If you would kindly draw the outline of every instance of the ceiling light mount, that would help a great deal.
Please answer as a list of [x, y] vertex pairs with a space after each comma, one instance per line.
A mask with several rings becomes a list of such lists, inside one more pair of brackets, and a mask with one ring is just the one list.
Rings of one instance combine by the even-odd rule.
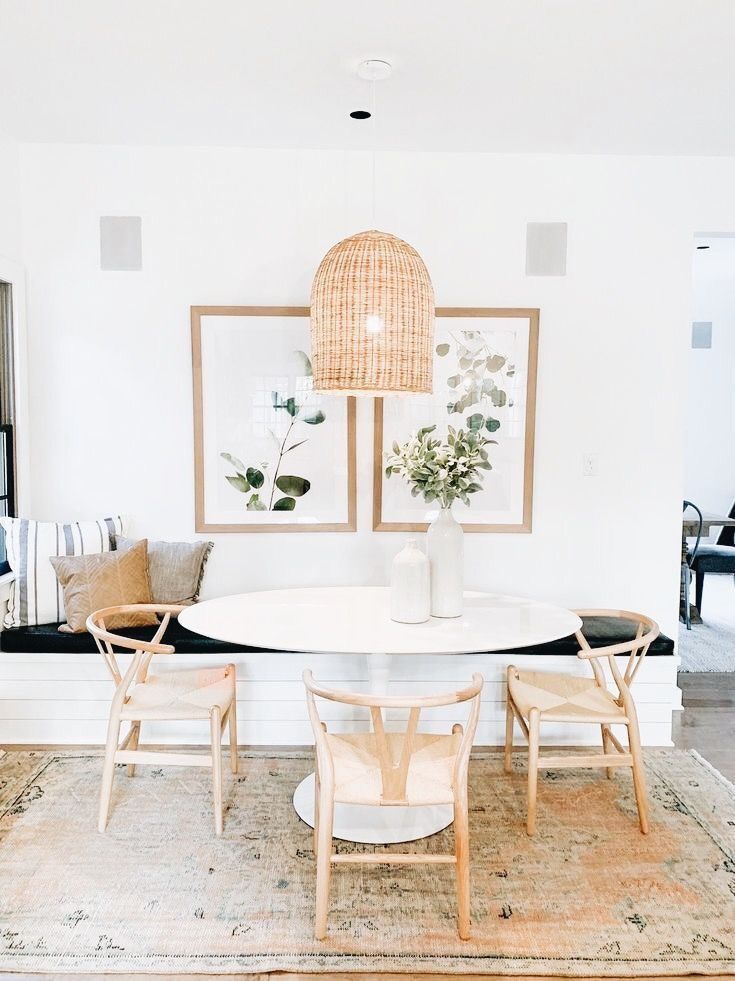
[[360, 63], [357, 67], [357, 74], [361, 79], [372, 82], [385, 80], [392, 74], [392, 67], [390, 63], [386, 61], [377, 59], [369, 59]]

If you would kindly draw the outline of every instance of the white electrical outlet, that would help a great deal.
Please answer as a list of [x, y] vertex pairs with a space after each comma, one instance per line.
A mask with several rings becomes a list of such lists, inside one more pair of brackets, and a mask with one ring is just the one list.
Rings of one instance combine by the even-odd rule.
[[583, 455], [583, 466], [582, 468], [583, 476], [588, 477], [594, 477], [598, 476], [598, 458], [597, 454], [591, 453], [587, 453]]

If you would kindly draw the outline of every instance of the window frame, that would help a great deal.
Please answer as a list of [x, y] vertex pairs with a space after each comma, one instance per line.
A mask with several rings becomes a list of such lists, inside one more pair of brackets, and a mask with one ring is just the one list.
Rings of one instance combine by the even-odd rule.
[[[29, 474], [30, 470], [28, 385], [25, 270], [21, 263], [0, 255], [0, 282], [9, 284], [11, 291], [11, 316], [13, 363], [12, 374], [14, 389], [14, 420], [10, 437], [9, 451], [12, 455], [8, 478], [12, 481], [12, 512], [15, 516], [27, 514], [29, 510]], [[12, 571], [6, 561], [0, 564], [0, 577]], [[6, 490], [11, 491], [10, 485]]]

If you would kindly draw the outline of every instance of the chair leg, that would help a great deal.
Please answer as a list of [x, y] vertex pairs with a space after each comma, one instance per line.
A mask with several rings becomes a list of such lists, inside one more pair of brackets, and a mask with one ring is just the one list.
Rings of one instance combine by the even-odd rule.
[[218, 836], [222, 834], [223, 828], [222, 805], [222, 764], [221, 741], [221, 709], [216, 705], [212, 710], [210, 716], [211, 740], [212, 770], [215, 827], [215, 831]]
[[105, 831], [108, 818], [114, 775], [115, 757], [118, 746], [120, 730], [120, 719], [110, 718], [109, 722], [102, 778], [98, 822], [98, 830], [101, 834]]
[[320, 798], [321, 790], [318, 769], [315, 773], [315, 781], [314, 786], [315, 790], [314, 805], [314, 827], [313, 834], [314, 842], [313, 844], [315, 856], [318, 849], [319, 815]]
[[317, 875], [316, 880], [316, 896], [315, 939], [320, 940], [326, 939], [327, 931], [327, 920], [329, 900], [329, 888], [331, 868], [332, 838], [334, 801], [331, 796], [323, 795], [319, 805], [319, 826], [316, 856]]
[[[602, 723], [601, 727], [603, 751], [606, 755], [612, 752], [613, 746], [610, 739], [606, 725]], [[613, 767], [606, 767], [606, 774], [608, 779], [613, 779], [615, 771]]]
[[534, 835], [536, 826], [536, 809], [538, 774], [540, 714], [538, 708], [534, 707], [529, 712], [529, 744], [528, 767], [528, 799], [527, 822], [527, 834], [530, 836]]
[[514, 717], [510, 692], [508, 691], [506, 697], [506, 716], [505, 739], [504, 762], [504, 769], [507, 774], [512, 772], [513, 737], [514, 731]]
[[702, 610], [702, 602], [705, 573], [699, 570], [696, 572], [695, 593], [695, 604], [701, 618]]
[[[141, 722], [139, 721], [133, 723], [131, 737], [128, 744], [128, 749], [134, 751], [138, 749], [141, 726]], [[136, 764], [132, 763], [127, 765], [127, 776], [133, 778], [136, 771]]]
[[690, 590], [691, 572], [686, 563], [683, 568], [684, 582], [684, 597], [685, 619], [686, 629], [691, 630]]
[[458, 932], [461, 939], [467, 941], [470, 937], [470, 895], [469, 850], [468, 805], [466, 793], [459, 799], [455, 799], [454, 808], [454, 824], [456, 867], [456, 881], [458, 908]]
[[234, 775], [238, 773], [238, 749], [237, 726], [237, 717], [236, 700], [234, 697], [230, 706], [228, 716], [228, 727], [230, 751], [230, 759], [231, 771]]
[[628, 724], [628, 741], [632, 759], [632, 772], [639, 819], [640, 829], [643, 834], [647, 834], [649, 830], [648, 805], [645, 774], [637, 720], [631, 720]]

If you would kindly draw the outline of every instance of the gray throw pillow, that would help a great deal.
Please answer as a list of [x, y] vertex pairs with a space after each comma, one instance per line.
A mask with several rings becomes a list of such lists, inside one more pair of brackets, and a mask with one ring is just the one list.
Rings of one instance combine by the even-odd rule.
[[[185, 605], [195, 603], [199, 595], [206, 562], [213, 546], [212, 542], [205, 541], [189, 542], [169, 542], [148, 540], [148, 563], [151, 588], [152, 602], [156, 603]], [[115, 548], [120, 551], [127, 551], [137, 544], [134, 540], [126, 538], [121, 535], [115, 535]]]

